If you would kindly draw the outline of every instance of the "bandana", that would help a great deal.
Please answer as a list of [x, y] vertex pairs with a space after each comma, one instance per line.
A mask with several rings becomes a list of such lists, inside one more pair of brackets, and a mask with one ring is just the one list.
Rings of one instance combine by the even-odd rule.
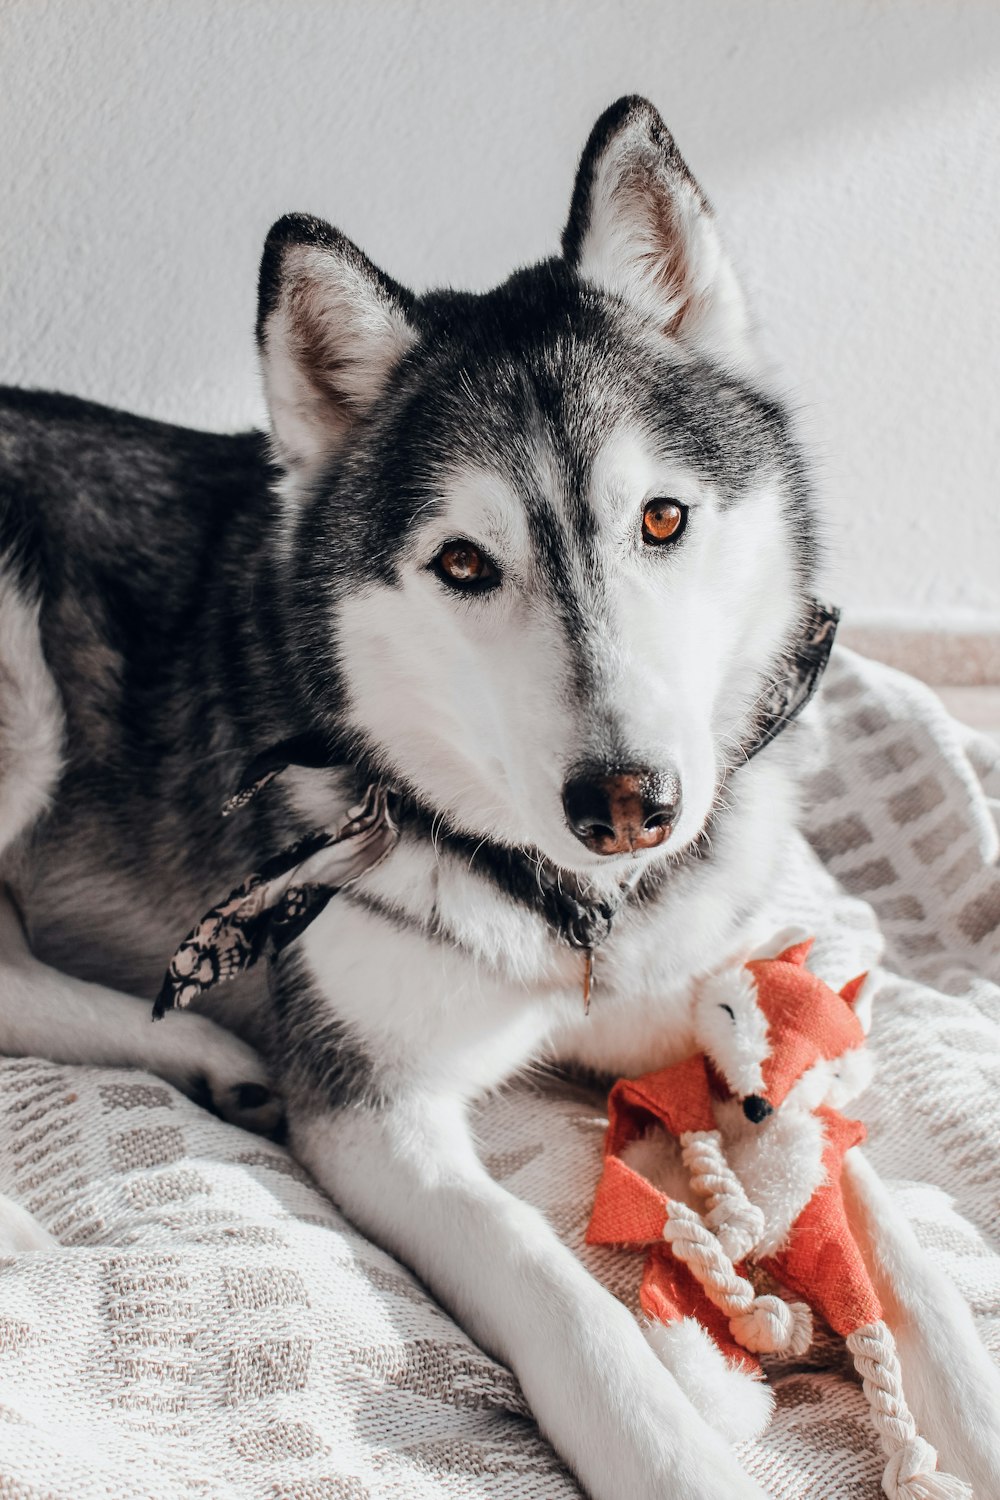
[[[200, 920], [174, 954], [152, 1011], [155, 1020], [173, 1007], [185, 1007], [215, 985], [234, 979], [266, 955], [270, 960], [304, 931], [336, 894], [383, 860], [398, 841], [400, 800], [387, 784], [373, 781], [335, 829], [317, 829], [270, 859]], [[518, 850], [496, 849], [483, 855], [502, 868], [503, 881], [537, 908], [559, 937], [584, 956], [583, 994], [585, 1011], [589, 1009], [594, 949], [608, 937], [614, 918], [637, 886], [634, 876], [614, 900], [589, 898], [579, 890], [569, 890], [563, 873]], [[839, 617], [838, 609], [812, 601], [800, 637], [759, 707], [753, 736], [743, 749], [746, 761], [759, 753], [801, 713], [814, 694], [830, 656]], [[306, 734], [274, 746], [253, 760], [222, 810], [223, 817], [241, 809], [292, 765], [325, 770], [337, 766], [321, 736]], [[483, 843], [473, 843], [471, 858], [484, 848]]]
[[[372, 784], [335, 830], [316, 830], [264, 864], [260, 871], [247, 877], [224, 902], [212, 908], [186, 937], [174, 955], [152, 1010], [157, 1020], [170, 1008], [187, 1006], [214, 985], [230, 981], [254, 965], [264, 952], [270, 959], [301, 934], [338, 892], [385, 858], [398, 839], [399, 831], [389, 809], [389, 793], [383, 785]], [[252, 788], [243, 787], [225, 807], [242, 806], [278, 772], [268, 769]]]
[[802, 711], [814, 696], [829, 660], [840, 616], [839, 608], [812, 600], [800, 636], [784, 662], [785, 674], [777, 676], [760, 702], [755, 736], [745, 748], [746, 759], [750, 759], [770, 744]]

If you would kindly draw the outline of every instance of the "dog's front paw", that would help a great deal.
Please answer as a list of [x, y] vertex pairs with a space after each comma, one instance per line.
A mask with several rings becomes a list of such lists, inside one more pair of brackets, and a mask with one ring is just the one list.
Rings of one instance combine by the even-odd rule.
[[168, 1014], [156, 1029], [162, 1038], [162, 1055], [149, 1063], [177, 1088], [227, 1122], [258, 1134], [273, 1136], [279, 1133], [284, 1119], [283, 1101], [273, 1088], [262, 1060], [256, 1052], [240, 1039], [204, 1016], [190, 1013], [175, 1016]]
[[284, 1122], [284, 1106], [282, 1100], [269, 1083], [261, 1066], [254, 1074], [246, 1067], [240, 1070], [240, 1081], [233, 1083], [229, 1074], [221, 1075], [200, 1071], [192, 1077], [190, 1088], [185, 1090], [195, 1100], [227, 1122], [257, 1134], [273, 1137], [280, 1135]]
[[762, 1383], [728, 1365], [720, 1351], [694, 1322], [648, 1328], [644, 1339], [628, 1314], [624, 1319], [608, 1320], [594, 1367], [601, 1377], [592, 1391], [581, 1380], [567, 1405], [552, 1402], [551, 1389], [539, 1394], [529, 1374], [521, 1383], [541, 1425], [577, 1475], [590, 1500], [757, 1500], [766, 1500], [765, 1492], [743, 1468], [729, 1443], [756, 1435], [768, 1424], [772, 1399]]

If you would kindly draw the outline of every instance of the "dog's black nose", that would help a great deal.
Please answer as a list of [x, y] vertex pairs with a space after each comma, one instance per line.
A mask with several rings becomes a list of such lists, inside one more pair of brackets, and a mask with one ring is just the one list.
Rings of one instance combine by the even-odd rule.
[[679, 780], [673, 771], [636, 767], [609, 770], [605, 767], [577, 766], [566, 781], [563, 791], [563, 803], [567, 822], [574, 835], [592, 851], [604, 855], [614, 855], [655, 847], [668, 838], [680, 812], [681, 796]]
[[750, 1095], [743, 1100], [743, 1110], [746, 1117], [751, 1123], [759, 1124], [773, 1112], [773, 1108], [762, 1096]]

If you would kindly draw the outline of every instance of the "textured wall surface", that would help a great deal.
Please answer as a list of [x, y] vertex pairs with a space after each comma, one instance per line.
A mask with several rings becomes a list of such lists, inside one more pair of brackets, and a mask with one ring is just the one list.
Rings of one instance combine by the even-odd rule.
[[400, 280], [483, 285], [556, 246], [576, 157], [595, 114], [618, 93], [641, 90], [657, 102], [717, 208], [763, 326], [762, 342], [814, 443], [834, 554], [830, 586], [859, 613], [1000, 614], [1000, 296], [1000, 7], [947, 0], [756, 0], [432, 0], [4, 0], [0, 0], [0, 380], [58, 387], [179, 421], [228, 429], [261, 418], [252, 340], [256, 262], [269, 221], [289, 208], [331, 217]]

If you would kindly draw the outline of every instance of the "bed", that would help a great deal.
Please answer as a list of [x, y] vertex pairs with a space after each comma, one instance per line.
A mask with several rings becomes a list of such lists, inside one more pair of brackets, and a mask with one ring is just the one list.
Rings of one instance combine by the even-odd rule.
[[[352, 1228], [281, 1148], [218, 1121], [154, 1077], [19, 1059], [0, 1061], [0, 1188], [27, 1206], [64, 1248], [0, 1259], [0, 1498], [11, 1500], [349, 1500], [489, 1496], [501, 1500], [567, 1500], [580, 1492], [534, 1426], [512, 1375], [469, 1340], [406, 1270]], [[986, 1346], [1000, 1363], [1000, 744], [957, 725], [930, 690], [899, 673], [838, 648], [817, 701], [797, 730], [806, 765], [804, 833], [790, 838], [782, 886], [771, 894], [776, 927], [801, 920], [818, 934], [812, 964], [834, 984], [879, 961], [889, 973], [877, 1002], [873, 1043], [893, 1064], [857, 1108], [870, 1127], [870, 1152], [926, 1249], [969, 1302]], [[632, 1254], [583, 1246], [604, 1133], [602, 1095], [559, 1078], [512, 1087], [480, 1109], [476, 1128], [490, 1173], [539, 1207], [602, 1281], [632, 1305], [640, 1264]], [[769, 1433], [740, 1450], [744, 1463], [776, 1500], [876, 1500], [882, 1463], [862, 1394], [838, 1339], [820, 1336], [806, 1359], [769, 1366], [778, 1405]]]

